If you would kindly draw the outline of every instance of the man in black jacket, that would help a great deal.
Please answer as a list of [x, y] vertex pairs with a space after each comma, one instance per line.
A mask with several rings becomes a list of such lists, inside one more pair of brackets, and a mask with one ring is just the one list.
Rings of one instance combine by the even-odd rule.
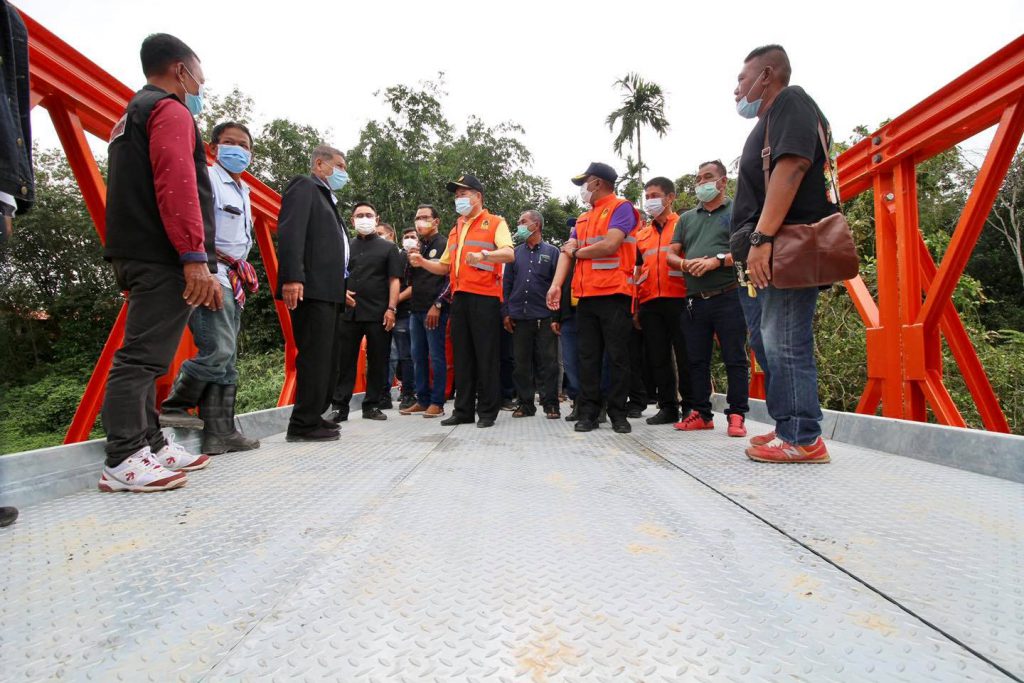
[[343, 154], [337, 149], [323, 145], [313, 149], [311, 175], [294, 177], [282, 196], [278, 226], [279, 284], [277, 295], [289, 310], [297, 349], [295, 401], [286, 436], [287, 441], [325, 441], [338, 439], [338, 426], [321, 418], [329, 405], [338, 372], [337, 356], [339, 305], [346, 303], [346, 280], [348, 276], [349, 249], [347, 230], [338, 208], [335, 193], [348, 183], [347, 165]]

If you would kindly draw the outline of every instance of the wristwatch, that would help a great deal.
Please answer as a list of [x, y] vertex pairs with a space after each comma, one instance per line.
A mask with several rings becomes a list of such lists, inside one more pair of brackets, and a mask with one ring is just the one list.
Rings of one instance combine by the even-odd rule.
[[774, 242], [774, 236], [766, 235], [755, 230], [750, 234], [749, 241], [752, 246], [758, 246], [764, 244], [768, 244]]
[[435, 301], [433, 304], [434, 307], [439, 310], [442, 310], [443, 306], [442, 303]]
[[490, 252], [488, 250], [484, 249], [480, 251], [482, 261], [486, 261], [488, 256]]
[[717, 253], [716, 257], [719, 262], [720, 266], [724, 268], [726, 265], [726, 254], [722, 253]]
[[390, 306], [386, 309], [389, 311], [393, 313], [397, 313], [397, 308], [395, 307], [390, 307]]

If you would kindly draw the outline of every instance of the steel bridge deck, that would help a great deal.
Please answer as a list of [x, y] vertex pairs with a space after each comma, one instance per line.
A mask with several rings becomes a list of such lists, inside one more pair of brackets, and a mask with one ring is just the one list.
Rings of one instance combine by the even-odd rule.
[[80, 493], [25, 509], [17, 524], [1, 532], [0, 678], [7, 681], [69, 680], [552, 681], [996, 681], [1024, 675], [1024, 485], [832, 442], [833, 464], [822, 466], [770, 466], [747, 461], [740, 441], [717, 431], [686, 435], [634, 421], [633, 435], [616, 435], [608, 429], [577, 435], [566, 422], [502, 415], [493, 429], [442, 428], [437, 421], [392, 414], [388, 422], [346, 422], [339, 443], [289, 445], [279, 434], [253, 453], [220, 456], [179, 491], [149, 495]]

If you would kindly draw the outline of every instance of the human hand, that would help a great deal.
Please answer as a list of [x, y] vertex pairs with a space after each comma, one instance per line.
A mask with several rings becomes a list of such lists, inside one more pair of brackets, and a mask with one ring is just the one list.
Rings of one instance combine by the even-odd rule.
[[483, 252], [471, 252], [466, 255], [466, 260], [467, 264], [472, 265], [480, 264], [483, 260]]
[[418, 268], [422, 266], [424, 259], [422, 255], [417, 251], [412, 251], [414, 252], [409, 252], [408, 257], [409, 265]]
[[561, 288], [552, 285], [547, 292], [546, 301], [547, 307], [551, 310], [559, 310], [561, 295]]
[[746, 264], [747, 272], [749, 278], [757, 288], [762, 289], [766, 288], [770, 284], [771, 276], [771, 263], [772, 243], [766, 243], [758, 246], [751, 246]]
[[515, 321], [510, 318], [510, 316], [504, 316], [503, 321], [503, 326], [506, 331], [510, 334], [514, 332], [515, 326]]
[[441, 312], [436, 306], [431, 306], [425, 317], [425, 326], [427, 330], [433, 330], [437, 328], [439, 324]]
[[209, 270], [207, 262], [191, 262], [183, 265], [183, 271], [185, 282], [183, 297], [190, 306], [205, 306], [210, 307], [214, 310], [219, 310], [222, 304], [222, 294], [220, 290], [220, 284]]
[[356, 302], [355, 298], [356, 294], [355, 292], [350, 290], [346, 290], [346, 295], [345, 304], [347, 308], [353, 308], [356, 306]]
[[283, 283], [282, 290], [282, 297], [285, 305], [288, 310], [294, 310], [299, 302], [303, 300], [303, 292], [304, 288], [303, 283], [295, 282]]
[[633, 327], [637, 330], [641, 330], [642, 328], [640, 323], [638, 311], [632, 314], [632, 321]]
[[572, 257], [574, 250], [578, 248], [578, 240], [574, 239], [569, 239], [562, 245], [561, 249], [562, 253], [564, 253], [568, 256]]
[[561, 332], [561, 327], [560, 322], [551, 322], [551, 329], [556, 336], [560, 336]]
[[385, 311], [383, 318], [383, 325], [386, 331], [391, 331], [394, 327], [396, 323], [396, 313], [389, 309]]

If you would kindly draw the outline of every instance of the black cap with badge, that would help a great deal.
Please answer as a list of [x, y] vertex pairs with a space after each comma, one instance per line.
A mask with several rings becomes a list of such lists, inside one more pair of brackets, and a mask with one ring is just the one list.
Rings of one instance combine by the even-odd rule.
[[598, 162], [592, 162], [583, 173], [576, 176], [571, 179], [574, 184], [582, 187], [587, 177], [594, 176], [602, 179], [614, 185], [617, 179], [617, 173], [610, 165]]
[[454, 193], [460, 188], [469, 189], [484, 193], [484, 187], [474, 175], [464, 174], [466, 175], [460, 175], [458, 179], [447, 183], [446, 187], [448, 191]]

